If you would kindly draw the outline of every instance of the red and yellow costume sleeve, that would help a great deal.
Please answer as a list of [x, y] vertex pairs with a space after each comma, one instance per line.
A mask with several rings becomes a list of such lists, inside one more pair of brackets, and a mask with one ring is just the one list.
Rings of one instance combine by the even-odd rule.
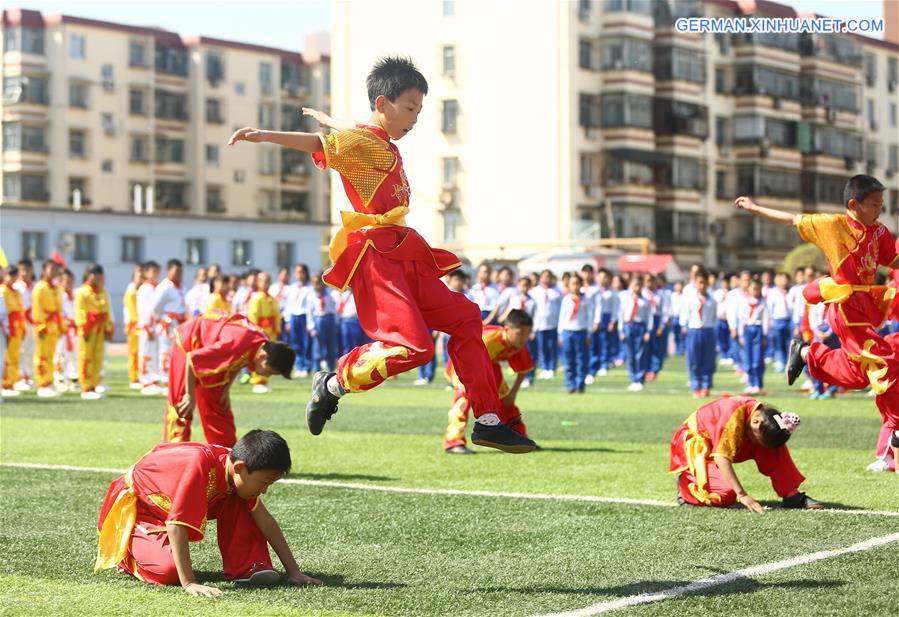
[[176, 332], [176, 342], [183, 351], [199, 386], [205, 387], [216, 387], [229, 383], [242, 368], [252, 364], [256, 354], [263, 343], [269, 339], [260, 328], [249, 323], [241, 315], [221, 315], [214, 318], [199, 316], [179, 326]]
[[32, 320], [36, 334], [42, 334], [61, 335], [63, 322], [61, 292], [60, 288], [41, 280], [34, 287], [32, 298]]
[[410, 190], [398, 149], [390, 140], [388, 135], [381, 128], [360, 125], [356, 128], [341, 131], [321, 136], [322, 150], [312, 154], [313, 163], [320, 169], [333, 169], [340, 174], [346, 194], [354, 211], [341, 211], [342, 226], [334, 235], [328, 251], [334, 265], [324, 274], [324, 282], [342, 291], [347, 288], [366, 250], [376, 250], [398, 260], [412, 260], [432, 269], [437, 277], [459, 266], [461, 262], [451, 252], [431, 248], [417, 232], [405, 226], [405, 216], [409, 210]]
[[249, 322], [259, 326], [268, 336], [272, 340], [276, 340], [280, 334], [281, 326], [281, 322], [280, 309], [277, 301], [265, 291], [256, 291], [249, 301], [247, 318]]
[[203, 317], [210, 317], [214, 318], [223, 314], [233, 313], [233, 309], [231, 304], [221, 293], [215, 292], [208, 297]]
[[702, 406], [688, 418], [675, 434], [670, 446], [670, 473], [679, 473], [687, 471], [696, 479], [696, 483], [690, 483], [688, 488], [693, 496], [701, 503], [709, 505], [720, 500], [720, 496], [708, 491], [708, 465], [716, 456], [726, 458], [735, 462], [738, 457], [737, 452], [743, 442], [746, 423], [751, 414], [760, 404], [757, 400], [747, 397], [724, 397]]

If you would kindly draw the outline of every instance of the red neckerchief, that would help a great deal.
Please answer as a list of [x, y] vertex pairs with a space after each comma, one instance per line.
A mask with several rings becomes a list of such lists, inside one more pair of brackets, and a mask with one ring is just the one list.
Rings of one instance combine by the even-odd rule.
[[698, 312], [698, 317], [700, 321], [701, 322], [702, 322], [703, 314], [704, 307], [706, 302], [706, 296], [704, 296], [700, 297]]
[[574, 320], [579, 312], [581, 304], [581, 298], [580, 294], [573, 294], [573, 306], [571, 314], [569, 320]]
[[629, 317], [628, 322], [629, 323], [633, 321], [637, 312], [639, 296], [632, 292], [633, 306]]

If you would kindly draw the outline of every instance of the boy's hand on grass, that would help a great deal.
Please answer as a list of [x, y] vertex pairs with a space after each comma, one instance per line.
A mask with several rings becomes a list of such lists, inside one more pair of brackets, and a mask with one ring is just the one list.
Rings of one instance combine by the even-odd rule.
[[215, 587], [202, 585], [198, 583], [189, 583], [183, 586], [184, 590], [187, 594], [192, 596], [213, 597], [217, 597], [223, 594], [222, 590]]
[[240, 141], [247, 141], [255, 143], [258, 143], [262, 141], [263, 131], [252, 127], [244, 127], [234, 132], [228, 141], [228, 145], [233, 145]]
[[309, 576], [299, 571], [292, 573], [288, 573], [287, 582], [292, 585], [309, 586], [322, 586], [323, 582], [320, 580]]
[[754, 498], [747, 494], [745, 494], [739, 497], [739, 502], [745, 507], [752, 512], [759, 514], [764, 514], [765, 512], [763, 506], [757, 502]]

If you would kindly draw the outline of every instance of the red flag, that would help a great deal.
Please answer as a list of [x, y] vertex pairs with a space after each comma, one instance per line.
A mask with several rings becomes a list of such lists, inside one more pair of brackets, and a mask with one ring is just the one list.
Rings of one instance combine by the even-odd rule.
[[51, 255], [51, 260], [59, 265], [63, 268], [68, 268], [67, 263], [58, 250], [54, 249]]

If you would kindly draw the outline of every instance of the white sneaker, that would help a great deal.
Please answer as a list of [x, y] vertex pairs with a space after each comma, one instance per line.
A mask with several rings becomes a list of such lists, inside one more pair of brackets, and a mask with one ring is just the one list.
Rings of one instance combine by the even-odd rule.
[[640, 392], [644, 390], [644, 384], [639, 382], [638, 382], [634, 384], [635, 386], [634, 391], [636, 392]]
[[878, 459], [867, 466], [866, 469], [867, 471], [877, 473], [887, 471], [889, 467], [889, 463], [883, 459]]
[[521, 387], [522, 388], [530, 388], [532, 384], [531, 381], [532, 380], [526, 379], [522, 382]]
[[104, 384], [100, 383], [102, 384], [97, 385], [95, 389], [95, 391], [101, 394], [105, 394], [109, 391], [109, 387]]
[[603, 368], [604, 369], [599, 369], [596, 373], [596, 377], [604, 377], [608, 375], [608, 370]]
[[149, 396], [159, 395], [164, 393], [164, 390], [158, 385], [154, 384], [150, 384], [142, 387], [141, 392], [142, 395]]
[[139, 382], [133, 382], [129, 383], [129, 388], [133, 390], [141, 390], [143, 387], [141, 383]]
[[303, 370], [299, 370], [301, 371], [298, 371], [297, 377], [303, 379], [303, 378], [307, 378], [309, 375], [309, 371]]
[[587, 385], [591, 385], [595, 383], [595, 377], [592, 375], [588, 375], [585, 377], [584, 384]]
[[257, 394], [266, 394], [271, 392], [271, 388], [265, 384], [255, 384], [252, 388], [252, 393]]
[[1, 393], [0, 391], [0, 396], [5, 397], [15, 397], [20, 395], [21, 393], [19, 391], [12, 389], [3, 389]]
[[104, 398], [103, 394], [95, 390], [96, 391], [87, 391], [81, 392], [80, 399], [87, 400], [99, 400]]
[[23, 380], [20, 380], [13, 385], [13, 389], [17, 391], [22, 392], [29, 391], [33, 389], [31, 384], [28, 383]]
[[450, 449], [445, 451], [448, 454], [458, 454], [462, 455], [475, 454], [475, 452], [464, 445], [457, 445]]
[[429, 384], [430, 383], [427, 379], [421, 378], [417, 378], [413, 383], [414, 386], [425, 386]]
[[59, 392], [52, 387], [43, 387], [38, 389], [37, 396], [43, 398], [51, 398], [59, 396]]
[[552, 370], [548, 370], [546, 379], [549, 380], [555, 379], [554, 378], [554, 371]]

